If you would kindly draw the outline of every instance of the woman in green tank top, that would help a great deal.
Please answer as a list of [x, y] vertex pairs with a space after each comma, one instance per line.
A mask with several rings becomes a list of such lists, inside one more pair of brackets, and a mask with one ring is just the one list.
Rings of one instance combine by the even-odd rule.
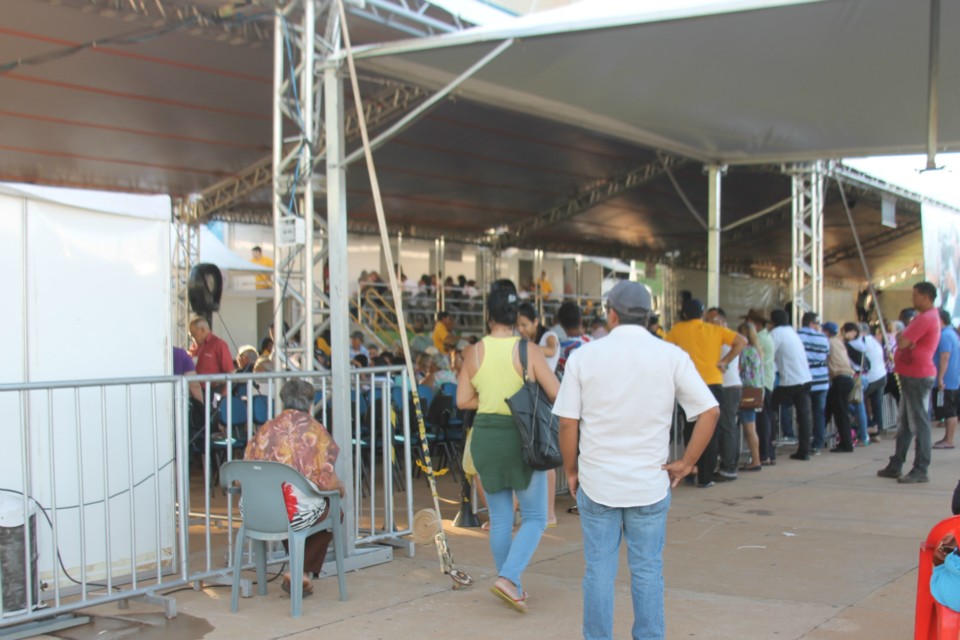
[[[519, 434], [505, 400], [521, 388], [523, 382], [517, 347], [520, 339], [513, 335], [518, 313], [518, 299], [513, 282], [501, 279], [492, 285], [488, 302], [488, 324], [490, 332], [481, 342], [466, 349], [458, 379], [457, 402], [460, 409], [476, 409], [470, 452], [486, 492], [490, 521], [490, 544], [499, 577], [490, 591], [518, 611], [525, 612], [527, 595], [522, 589], [521, 576], [536, 549], [546, 525], [547, 486], [546, 472], [534, 471], [523, 462]], [[538, 346], [531, 343], [528, 347], [528, 378], [538, 382], [552, 402], [559, 389], [559, 384]], [[514, 493], [520, 506], [522, 523], [514, 537], [513, 533]]]

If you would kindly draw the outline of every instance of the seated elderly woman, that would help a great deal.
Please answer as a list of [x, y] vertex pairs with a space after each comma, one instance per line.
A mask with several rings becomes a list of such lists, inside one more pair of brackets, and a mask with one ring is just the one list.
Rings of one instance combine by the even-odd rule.
[[[315, 391], [311, 383], [297, 379], [288, 382], [281, 388], [280, 395], [285, 409], [280, 415], [261, 426], [246, 448], [244, 459], [281, 462], [297, 470], [312, 482], [320, 490], [338, 490], [341, 496], [345, 496], [345, 488], [333, 469], [340, 449], [323, 425], [314, 419], [311, 412]], [[288, 485], [284, 489], [284, 496], [293, 529], [308, 528], [328, 516], [327, 499], [311, 502], [296, 489]], [[303, 567], [305, 574], [319, 574], [322, 569], [328, 545], [333, 537], [331, 531], [322, 531], [309, 536], [306, 541]], [[298, 578], [304, 581], [303, 595], [308, 596], [314, 591], [307, 575]], [[289, 573], [284, 576], [283, 590], [289, 592], [291, 577]]]

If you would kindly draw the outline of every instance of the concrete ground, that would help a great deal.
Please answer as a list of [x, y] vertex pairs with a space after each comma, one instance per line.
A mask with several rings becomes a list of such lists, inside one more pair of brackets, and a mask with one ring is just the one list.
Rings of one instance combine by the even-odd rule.
[[[665, 552], [667, 638], [900, 639], [912, 637], [919, 544], [933, 525], [950, 514], [950, 498], [960, 472], [960, 450], [934, 450], [930, 485], [905, 485], [875, 476], [893, 450], [892, 436], [849, 454], [824, 453], [805, 463], [787, 459], [792, 449], [782, 449], [778, 464], [706, 490], [681, 484], [674, 492]], [[303, 617], [294, 620], [277, 581], [269, 585], [269, 595], [241, 600], [238, 614], [229, 612], [230, 588], [216, 587], [176, 593], [179, 617], [167, 622], [154, 608], [135, 604], [123, 612], [109, 604], [92, 610], [96, 623], [55, 634], [61, 638], [184, 638], [236, 639], [311, 638], [575, 638], [580, 636], [582, 547], [577, 517], [564, 512], [572, 502], [568, 495], [558, 497], [559, 526], [548, 529], [523, 580], [530, 597], [528, 614], [517, 614], [487, 592], [495, 577], [485, 531], [452, 527], [458, 488], [449, 478], [440, 478], [445, 523], [457, 565], [472, 575], [476, 584], [458, 592], [439, 571], [434, 546], [418, 546], [415, 559], [398, 552], [393, 562], [348, 574], [349, 601], [338, 601], [336, 579], [315, 581], [316, 594], [304, 601]], [[623, 560], [616, 587], [615, 638], [629, 637], [632, 619], [628, 574]], [[425, 481], [417, 481], [417, 508], [429, 505]]]

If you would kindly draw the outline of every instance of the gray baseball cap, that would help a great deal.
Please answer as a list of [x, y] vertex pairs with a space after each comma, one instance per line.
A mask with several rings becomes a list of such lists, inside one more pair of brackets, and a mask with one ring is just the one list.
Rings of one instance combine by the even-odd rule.
[[625, 280], [621, 280], [609, 292], [607, 298], [607, 305], [615, 310], [620, 314], [631, 315], [652, 310], [652, 301], [650, 293], [646, 286], [640, 283]]

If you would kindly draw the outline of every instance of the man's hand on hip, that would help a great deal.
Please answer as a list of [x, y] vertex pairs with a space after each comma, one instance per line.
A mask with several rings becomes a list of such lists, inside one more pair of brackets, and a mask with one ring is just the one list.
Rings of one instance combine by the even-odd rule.
[[671, 486], [675, 488], [683, 478], [690, 474], [694, 468], [694, 464], [686, 462], [682, 459], [662, 465], [662, 469], [667, 471], [670, 478]]

